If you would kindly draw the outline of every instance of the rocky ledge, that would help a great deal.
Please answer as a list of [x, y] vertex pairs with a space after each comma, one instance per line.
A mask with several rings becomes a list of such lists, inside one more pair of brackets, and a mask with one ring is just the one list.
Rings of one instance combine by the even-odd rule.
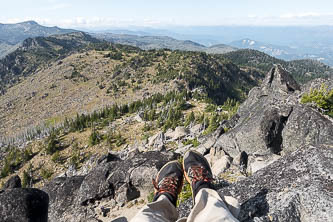
[[[258, 171], [253, 175], [247, 178], [218, 190], [221, 196], [232, 196], [238, 199], [241, 205], [240, 221], [254, 221], [258, 222], [281, 221], [328, 221], [333, 218], [333, 146], [305, 146], [294, 152], [278, 160], [266, 167]], [[181, 205], [181, 215], [184, 216], [188, 215], [192, 204], [190, 199]]]

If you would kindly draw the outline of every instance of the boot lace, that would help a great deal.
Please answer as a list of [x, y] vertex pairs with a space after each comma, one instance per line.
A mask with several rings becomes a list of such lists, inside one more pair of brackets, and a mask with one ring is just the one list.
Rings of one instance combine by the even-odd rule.
[[199, 181], [210, 182], [212, 182], [214, 180], [212, 175], [208, 170], [201, 166], [193, 166], [189, 168], [189, 171], [188, 176], [192, 179], [192, 183], [194, 184]]
[[157, 185], [157, 181], [153, 179], [153, 185], [155, 189], [156, 189], [158, 193], [162, 193], [166, 192], [169, 193], [175, 197], [177, 196], [178, 192], [177, 193], [178, 187], [178, 178], [176, 177], [164, 177]]

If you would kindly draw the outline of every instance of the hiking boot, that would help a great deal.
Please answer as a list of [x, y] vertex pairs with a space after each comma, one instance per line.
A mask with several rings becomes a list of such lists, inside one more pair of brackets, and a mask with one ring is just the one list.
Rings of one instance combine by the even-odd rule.
[[199, 153], [195, 151], [188, 151], [185, 155], [183, 161], [183, 167], [186, 180], [190, 183], [192, 192], [193, 204], [195, 201], [195, 197], [199, 191], [200, 189], [205, 188], [214, 189], [214, 187], [212, 183], [213, 179], [212, 172], [209, 164], [205, 157]]
[[155, 180], [153, 178], [153, 184], [155, 189], [155, 193], [153, 201], [155, 201], [162, 195], [164, 195], [176, 206], [178, 195], [181, 191], [183, 183], [183, 171], [180, 163], [176, 160], [177, 161], [171, 161], [164, 165], [158, 173]]

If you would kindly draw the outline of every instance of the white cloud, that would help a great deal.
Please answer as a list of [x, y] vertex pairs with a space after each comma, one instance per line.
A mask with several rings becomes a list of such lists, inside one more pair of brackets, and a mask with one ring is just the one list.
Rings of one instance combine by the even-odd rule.
[[206, 20], [190, 18], [177, 19], [172, 17], [163, 20], [150, 17], [144, 18], [132, 18], [122, 19], [115, 17], [83, 17], [63, 18], [59, 19], [38, 17], [11, 18], [9, 19], [1, 18], [0, 23], [16, 23], [29, 20], [36, 20], [39, 24], [47, 26], [57, 26], [65, 28], [102, 28], [100, 29], [115, 27], [141, 26], [152, 27], [174, 26], [183, 25], [187, 26], [196, 25], [208, 25], [212, 26], [217, 25], [244, 25], [267, 26], [279, 26], [302, 25], [333, 25], [333, 14], [321, 15], [317, 13], [309, 12], [310, 13], [286, 14], [279, 16], [268, 16], [250, 15], [242, 17], [226, 17], [212, 21], [207, 18]]
[[258, 15], [251, 14], [247, 16], [249, 17], [247, 18], [258, 18]]
[[310, 17], [317, 17], [321, 16], [321, 14], [314, 12], [307, 12], [305, 13], [289, 13], [281, 15], [280, 18], [285, 19], [299, 18]]

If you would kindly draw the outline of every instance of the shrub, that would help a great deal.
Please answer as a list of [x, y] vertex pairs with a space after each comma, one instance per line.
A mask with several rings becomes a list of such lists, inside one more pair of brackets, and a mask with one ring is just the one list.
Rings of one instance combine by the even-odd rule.
[[185, 127], [189, 126], [191, 123], [195, 121], [195, 116], [193, 111], [186, 117], [185, 124], [184, 122]]
[[205, 108], [205, 112], [212, 112], [216, 111], [217, 106], [213, 104], [208, 104]]
[[181, 203], [182, 203], [188, 199], [192, 196], [191, 185], [187, 182], [185, 181], [184, 185], [183, 186], [182, 190], [179, 195], [178, 198], [177, 202], [177, 206]]
[[93, 129], [92, 130], [91, 135], [89, 137], [89, 145], [92, 146], [99, 144], [101, 140], [101, 136], [98, 132], [97, 130]]
[[143, 131], [146, 132], [150, 131], [152, 128], [150, 124], [144, 123]]
[[27, 171], [23, 171], [22, 186], [24, 188], [30, 187], [32, 179], [32, 178]]
[[153, 191], [149, 193], [147, 197], [148, 204], [149, 203], [153, 202], [154, 195], [154, 191]]
[[55, 133], [56, 132], [51, 132], [50, 136], [46, 139], [47, 144], [45, 148], [46, 154], [52, 155], [54, 153], [60, 148], [59, 146], [59, 142], [57, 137]]
[[198, 138], [195, 138], [191, 140], [187, 140], [182, 143], [185, 145], [187, 145], [192, 144], [194, 148], [195, 147], [198, 147], [200, 144], [197, 139]]
[[223, 115], [222, 118], [225, 119], [229, 120], [233, 115], [235, 115], [240, 105], [241, 104], [237, 101], [233, 99], [228, 98], [224, 103], [222, 106], [222, 109], [225, 111], [227, 111], [227, 114]]
[[304, 93], [301, 99], [301, 103], [305, 104], [306, 103], [310, 103], [316, 108], [323, 113], [328, 115], [333, 118], [333, 89], [329, 91], [328, 91], [326, 86], [322, 85], [320, 89], [311, 89], [309, 93]]
[[31, 148], [27, 148], [23, 151], [22, 156], [22, 160], [25, 162], [29, 161], [33, 156], [33, 153]]
[[120, 133], [116, 136], [115, 140], [116, 139], [115, 145], [118, 147], [124, 144], [125, 144], [126, 140], [125, 137], [124, 139]]
[[219, 121], [218, 116], [215, 112], [211, 117], [209, 121], [209, 125], [207, 129], [206, 129], [204, 133], [205, 135], [209, 134], [213, 132], [217, 129], [219, 125]]
[[62, 159], [59, 151], [58, 150], [52, 155], [51, 160], [55, 163], [62, 163]]
[[25, 162], [29, 161], [32, 157], [33, 156], [32, 152], [30, 148], [28, 148], [22, 151], [20, 149], [13, 147], [11, 147], [9, 152], [6, 157], [5, 157], [3, 166], [0, 172], [0, 178], [6, 177], [7, 176], [14, 172], [16, 170], [22, 167]]
[[1, 168], [0, 177], [2, 178], [6, 177], [12, 173], [12, 170], [10, 164], [6, 161], [2, 169]]
[[122, 136], [119, 132], [116, 136], [113, 132], [109, 132], [106, 139], [107, 140], [107, 144], [109, 145], [111, 149], [115, 147], [114, 146], [118, 147], [126, 143], [126, 139], [122, 137]]
[[79, 165], [81, 162], [80, 153], [78, 152], [74, 152], [71, 157], [70, 159], [70, 163], [69, 161], [70, 165], [71, 165], [76, 169], [78, 169]]
[[53, 174], [52, 170], [43, 168], [40, 173], [41, 177], [45, 180], [48, 180]]

